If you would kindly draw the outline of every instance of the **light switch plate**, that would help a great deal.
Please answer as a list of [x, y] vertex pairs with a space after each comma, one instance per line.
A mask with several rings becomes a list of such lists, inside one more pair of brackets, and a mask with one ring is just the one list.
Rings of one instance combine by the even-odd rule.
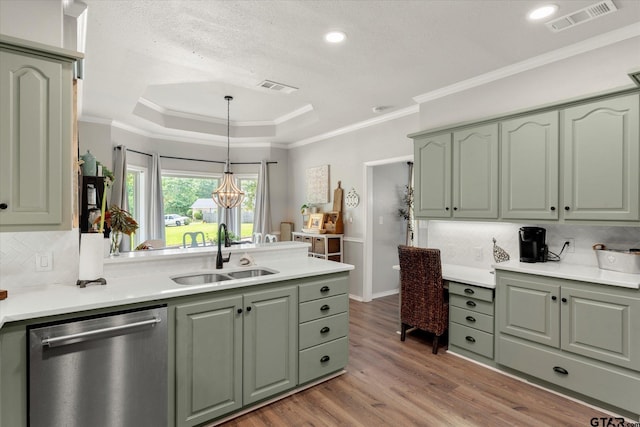
[[53, 267], [53, 255], [51, 251], [41, 252], [36, 253], [35, 258], [35, 271], [39, 272], [52, 271]]

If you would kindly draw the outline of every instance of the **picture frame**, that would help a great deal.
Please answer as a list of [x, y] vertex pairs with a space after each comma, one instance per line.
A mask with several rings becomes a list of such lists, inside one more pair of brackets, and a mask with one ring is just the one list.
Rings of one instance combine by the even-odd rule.
[[318, 231], [324, 228], [324, 213], [313, 213], [315, 214], [310, 214], [307, 226], [307, 229], [315, 231]]

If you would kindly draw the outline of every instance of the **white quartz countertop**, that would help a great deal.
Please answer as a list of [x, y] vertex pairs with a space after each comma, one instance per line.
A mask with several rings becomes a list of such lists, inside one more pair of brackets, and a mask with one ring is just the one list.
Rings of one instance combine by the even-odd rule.
[[559, 262], [531, 263], [524, 263], [514, 260], [503, 263], [495, 264], [493, 268], [501, 270], [532, 274], [543, 276], [587, 282], [636, 289], [640, 289], [640, 274], [630, 274], [601, 269], [595, 266], [576, 265]]
[[[250, 286], [254, 285], [353, 270], [352, 265], [323, 260], [304, 256], [304, 257], [273, 259], [248, 267], [231, 266], [218, 270], [209, 268], [187, 271], [177, 271], [173, 274], [143, 270], [138, 275], [132, 274], [122, 277], [106, 277], [108, 285], [90, 284], [83, 289], [73, 284], [56, 284], [31, 286], [9, 287], [8, 299], [0, 301], [0, 327], [8, 322], [83, 311], [150, 301], [156, 301], [176, 297]], [[200, 285], [179, 285], [172, 281], [170, 277], [194, 273], [209, 272], [221, 273], [259, 267], [277, 270], [275, 274], [250, 278], [229, 280], [212, 284]]]
[[[457, 282], [487, 288], [495, 289], [495, 282], [493, 270], [465, 266], [452, 264], [442, 264], [442, 275], [444, 280]], [[400, 266], [395, 264], [392, 268], [396, 270], [400, 270]]]

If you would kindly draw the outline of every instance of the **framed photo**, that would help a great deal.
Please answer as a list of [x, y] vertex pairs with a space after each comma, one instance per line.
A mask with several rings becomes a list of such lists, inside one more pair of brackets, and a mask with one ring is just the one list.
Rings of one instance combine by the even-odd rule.
[[310, 214], [307, 226], [308, 229], [313, 230], [320, 230], [323, 228], [324, 222], [324, 213], [316, 213], [314, 214]]

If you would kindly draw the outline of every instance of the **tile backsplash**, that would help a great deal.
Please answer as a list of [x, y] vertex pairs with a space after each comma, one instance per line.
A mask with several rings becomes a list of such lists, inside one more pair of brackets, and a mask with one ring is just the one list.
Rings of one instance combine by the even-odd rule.
[[490, 268], [494, 263], [492, 238], [496, 238], [498, 246], [506, 250], [512, 260], [519, 259], [518, 229], [523, 226], [539, 226], [546, 229], [546, 241], [551, 252], [559, 253], [566, 238], [575, 238], [574, 252], [568, 253], [566, 249], [561, 258], [561, 262], [573, 264], [597, 266], [597, 260], [592, 247], [594, 243], [603, 243], [611, 248], [626, 249], [640, 247], [640, 227], [582, 226], [559, 224], [531, 224], [443, 221], [427, 221], [427, 246], [441, 249], [442, 262], [481, 268]]
[[[22, 232], [6, 232], [0, 233], [0, 287], [22, 286], [48, 284], [75, 284], [78, 277], [79, 243], [79, 229], [74, 229], [70, 231]], [[52, 271], [36, 271], [36, 256], [40, 253], [50, 253], [52, 257]]]

